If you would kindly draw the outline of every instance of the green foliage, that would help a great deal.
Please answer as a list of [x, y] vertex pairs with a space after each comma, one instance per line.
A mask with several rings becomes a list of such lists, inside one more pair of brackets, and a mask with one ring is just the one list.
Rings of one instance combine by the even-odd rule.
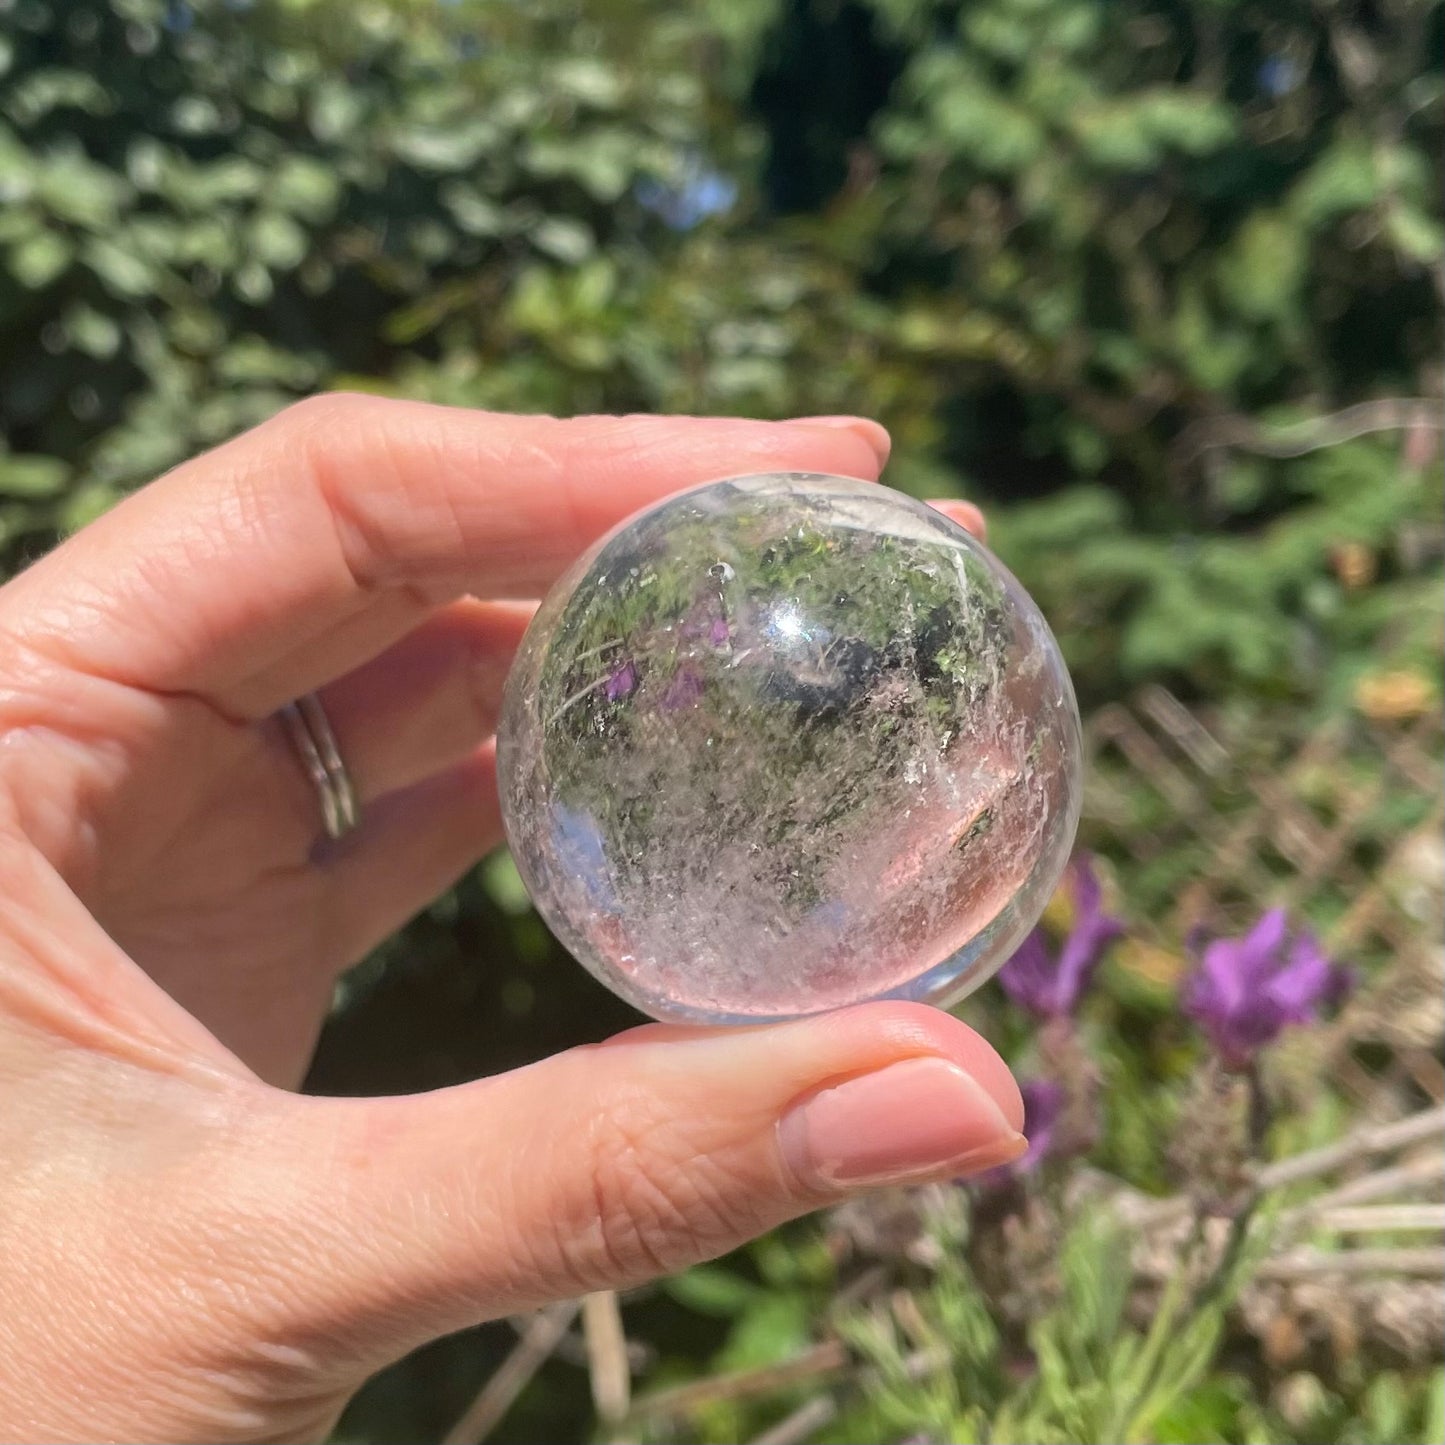
[[[1367, 438], [1291, 461], [1238, 463], [1221, 478], [1221, 490], [1233, 486], [1242, 499], [1219, 531], [1139, 532], [1116, 494], [1098, 483], [1002, 513], [993, 538], [1058, 628], [1075, 675], [1110, 692], [1156, 678], [1185, 683], [1200, 695], [1217, 697], [1234, 692], [1303, 697], [1339, 707], [1361, 669], [1370, 664], [1382, 610], [1415, 624], [1391, 642], [1417, 655], [1433, 641], [1428, 613], [1414, 605], [1422, 590], [1409, 570], [1390, 559], [1411, 528], [1440, 509], [1436, 478], [1401, 466], [1398, 441]], [[1353, 590], [1334, 570], [1335, 551], [1348, 542], [1385, 559], [1392, 575], [1370, 591]], [[1238, 526], [1257, 495], [1269, 495], [1272, 515], [1257, 527]]]
[[[632, 194], [639, 179], [668, 184], [685, 171], [706, 115], [706, 99], [689, 63], [688, 34], [657, 21], [657, 5], [620, 2], [580, 24], [567, 4], [477, 3], [454, 12], [430, 6], [180, 3], [163, 0], [17, 0], [0, 73], [0, 327], [31, 344], [11, 348], [0, 368], [0, 425], [17, 449], [62, 459], [84, 511], [342, 375], [384, 376], [455, 311], [532, 304], [548, 275], [584, 308], [647, 264], [645, 245], [661, 229]], [[9, 536], [44, 535], [80, 520], [61, 506], [9, 510]], [[29, 482], [9, 481], [2, 494], [40, 500], [34, 468]], [[580, 340], [576, 358], [598, 360]]]
[[[1431, 278], [1443, 254], [1432, 156], [1442, 136], [1437, 4], [1406, 0], [1368, 33], [1343, 13], [1306, 8], [1118, 6], [1099, 0], [982, 0], [968, 6], [877, 0], [855, 12], [854, 65], [895, 79], [866, 113], [834, 116], [830, 97], [802, 85], [765, 131], [746, 110], [749, 88], [820, 31], [780, 1], [673, 14], [650, 2], [366, 6], [345, 24], [331, 0], [243, 10], [145, 0], [23, 1], [0, 84], [1, 320], [33, 343], [0, 368], [0, 422], [13, 450], [0, 484], [0, 538], [16, 557], [93, 515], [118, 493], [314, 388], [342, 384], [502, 409], [877, 413], [896, 433], [892, 482], [916, 493], [969, 490], [1004, 499], [1048, 493], [1015, 519], [996, 506], [998, 543], [1063, 633], [1086, 701], [1153, 678], [1198, 692], [1337, 693], [1359, 667], [1360, 597], [1343, 598], [1330, 572], [1332, 546], [1350, 540], [1385, 552], [1436, 500], [1387, 439], [1279, 463], [1181, 450], [1190, 426], [1238, 413], [1290, 420], [1387, 389], [1421, 390], [1440, 339]], [[794, 128], [852, 147], [855, 176], [819, 214], [768, 215], [794, 199], [762, 163], [788, 152]], [[745, 198], [720, 220], [688, 215], [678, 200], [720, 171], [740, 177]]]
[[922, 1297], [922, 1313], [934, 1340], [947, 1349], [947, 1366], [919, 1376], [896, 1329], [877, 1315], [855, 1322], [847, 1333], [880, 1373], [881, 1389], [868, 1391], [869, 1405], [833, 1439], [883, 1438], [920, 1425], [938, 1438], [970, 1445], [993, 1441], [1026, 1441], [1049, 1445], [1086, 1441], [1146, 1442], [1162, 1438], [1161, 1422], [1185, 1411], [1212, 1360], [1223, 1327], [1231, 1284], [1192, 1298], [1182, 1269], [1171, 1279], [1146, 1326], [1131, 1322], [1126, 1313], [1132, 1277], [1129, 1236], [1115, 1222], [1083, 1215], [1057, 1245], [1058, 1298], [1029, 1328], [1023, 1353], [998, 1324], [985, 1291], [966, 1268], [961, 1240], [949, 1240], [940, 1275]]

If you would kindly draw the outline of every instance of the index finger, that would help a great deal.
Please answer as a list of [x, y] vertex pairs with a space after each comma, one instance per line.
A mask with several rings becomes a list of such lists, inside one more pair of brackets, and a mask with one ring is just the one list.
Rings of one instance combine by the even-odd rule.
[[464, 594], [495, 598], [535, 598], [591, 542], [636, 509], [679, 489], [721, 476], [772, 470], [812, 470], [875, 479], [887, 453], [887, 433], [874, 423], [851, 417], [778, 422], [702, 418], [513, 416], [338, 394], [300, 403], [261, 427], [173, 471], [71, 539], [5, 590], [6, 624], [37, 653], [139, 688], [201, 695], [234, 715], [259, 716], [370, 658], [448, 600]]

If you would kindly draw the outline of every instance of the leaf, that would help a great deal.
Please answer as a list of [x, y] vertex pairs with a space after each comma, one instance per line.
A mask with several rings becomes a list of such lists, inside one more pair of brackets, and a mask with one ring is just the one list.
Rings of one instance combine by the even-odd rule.
[[112, 294], [125, 299], [141, 298], [151, 294], [157, 277], [156, 269], [133, 252], [114, 241], [97, 237], [88, 241], [82, 251], [82, 259]]
[[250, 386], [271, 383], [299, 392], [315, 385], [318, 379], [315, 366], [302, 356], [272, 345], [255, 335], [247, 335], [237, 339], [217, 357], [215, 375], [225, 383]]
[[9, 264], [14, 277], [29, 290], [41, 290], [52, 282], [67, 268], [74, 256], [74, 247], [64, 236], [52, 231], [45, 231], [29, 237], [12, 246], [9, 252]]
[[488, 894], [503, 912], [515, 916], [532, 912], [532, 902], [511, 854], [506, 848], [500, 848], [482, 866], [482, 882]]
[[593, 253], [595, 242], [593, 232], [583, 221], [563, 216], [551, 216], [538, 223], [529, 234], [533, 245], [539, 250], [567, 264], [578, 265]]
[[1366, 1391], [1363, 1411], [1371, 1439], [1381, 1441], [1405, 1440], [1408, 1431], [1409, 1401], [1400, 1375], [1392, 1370], [1375, 1374]]
[[577, 57], [553, 65], [550, 78], [560, 91], [597, 109], [610, 109], [616, 106], [622, 97], [620, 78], [615, 67], [600, 59]]
[[94, 75], [77, 68], [46, 66], [16, 71], [7, 96], [7, 109], [11, 115], [32, 124], [56, 111], [74, 109], [92, 115], [103, 115], [113, 108], [113, 100], [105, 85]]
[[166, 176], [165, 189], [183, 208], [212, 218], [216, 209], [231, 201], [246, 200], [261, 194], [267, 179], [261, 168], [252, 161], [234, 155], [203, 166], [194, 166], [181, 162], [172, 166]]
[[745, 1311], [738, 1316], [728, 1341], [716, 1362], [719, 1369], [728, 1370], [744, 1369], [775, 1362], [806, 1347], [810, 1340], [811, 1311], [807, 1297], [800, 1294], [761, 1291]]
[[392, 149], [398, 157], [422, 169], [435, 172], [458, 172], [474, 166], [487, 152], [502, 143], [502, 133], [494, 123], [484, 118], [476, 118], [468, 122], [436, 126], [412, 125], [397, 131], [392, 138]]
[[1019, 170], [1039, 154], [1045, 142], [1043, 130], [1035, 118], [1024, 109], [982, 87], [974, 88], [963, 85], [950, 89], [935, 99], [933, 114], [940, 138], [951, 142], [958, 153], [969, 157], [987, 170], [1005, 172]]
[[[30, 150], [12, 130], [0, 120], [0, 200], [7, 206], [14, 208], [34, 195], [35, 172], [38, 167]], [[0, 217], [5, 214], [0, 208]]]
[[1423, 263], [1437, 262], [1445, 253], [1445, 228], [1435, 217], [1402, 202], [1398, 202], [1386, 212], [1385, 231], [1399, 251], [1413, 260]]
[[662, 1288], [670, 1298], [699, 1314], [721, 1318], [735, 1318], [756, 1303], [762, 1293], [758, 1286], [719, 1266], [698, 1266], [663, 1281]]
[[1237, 385], [1256, 355], [1256, 348], [1245, 328], [1232, 324], [1233, 318], [1214, 314], [1197, 277], [1184, 282], [1170, 326], [1171, 349], [1192, 377], [1209, 390], [1228, 393]]
[[623, 130], [585, 136], [533, 141], [522, 152], [522, 164], [535, 174], [545, 177], [569, 176], [575, 179], [589, 195], [600, 201], [612, 202], [621, 197], [637, 169], [635, 140]]
[[1292, 314], [1298, 306], [1298, 292], [1306, 272], [1306, 234], [1285, 213], [1275, 210], [1260, 210], [1249, 216], [1228, 248], [1221, 253], [1218, 263], [1221, 287], [1226, 298], [1244, 315], [1256, 319], [1278, 319]]
[[250, 248], [257, 260], [264, 266], [281, 271], [293, 270], [307, 254], [308, 238], [304, 229], [288, 215], [277, 211], [263, 211], [253, 220], [249, 232]]
[[1086, 156], [1098, 164], [1112, 169], [1137, 170], [1152, 165], [1158, 156], [1159, 148], [1133, 108], [1125, 103], [1110, 101], [1096, 103], [1076, 111], [1071, 120], [1071, 128]]
[[270, 177], [266, 190], [268, 202], [283, 211], [287, 211], [313, 224], [329, 218], [338, 203], [342, 187], [340, 178], [327, 166], [310, 156], [288, 156]]
[[270, 299], [274, 291], [274, 282], [267, 268], [258, 262], [250, 261], [241, 267], [232, 278], [232, 286], [235, 293], [240, 299], [252, 305], [262, 305]]
[[114, 319], [88, 306], [78, 305], [71, 308], [66, 314], [64, 326], [71, 345], [81, 352], [98, 360], [104, 360], [114, 356], [120, 347], [122, 336], [120, 327]]
[[[66, 534], [73, 533], [101, 516], [119, 500], [120, 493], [114, 485], [101, 481], [89, 481], [81, 484], [65, 496], [58, 520], [59, 530]], [[161, 471], [163, 465], [146, 468], [147, 471]]]
[[441, 200], [464, 233], [475, 236], [496, 236], [503, 230], [504, 218], [501, 207], [483, 195], [470, 182], [454, 181], [446, 184], [439, 193]]
[[1129, 100], [1141, 126], [1157, 144], [1191, 155], [1205, 155], [1220, 148], [1235, 136], [1236, 128], [1234, 112], [1223, 99], [1199, 89], [1184, 87], [1169, 87], [1134, 93]]
[[77, 152], [46, 156], [36, 172], [35, 194], [40, 203], [60, 220], [89, 229], [99, 229], [113, 222], [130, 191], [127, 183], [113, 172], [90, 162]]
[[36, 455], [0, 454], [0, 495], [28, 500], [41, 500], [51, 498], [63, 491], [71, 476], [71, 467], [60, 459]]
[[174, 162], [173, 153], [153, 137], [145, 134], [132, 139], [127, 149], [125, 160], [125, 172], [131, 183], [141, 191], [152, 191], [160, 188], [169, 168]]
[[337, 80], [325, 78], [317, 84], [312, 94], [308, 111], [308, 121], [313, 135], [319, 140], [329, 143], [342, 142], [355, 133], [365, 113], [363, 93]]
[[1428, 1441], [1445, 1439], [1445, 1369], [1438, 1369], [1431, 1375], [1426, 1394], [1426, 1417], [1421, 1438]]
[[1291, 191], [1288, 203], [1307, 227], [1313, 228], [1339, 215], [1369, 207], [1379, 198], [1381, 187], [1377, 164], [1369, 145], [1361, 139], [1349, 135], [1329, 147]]

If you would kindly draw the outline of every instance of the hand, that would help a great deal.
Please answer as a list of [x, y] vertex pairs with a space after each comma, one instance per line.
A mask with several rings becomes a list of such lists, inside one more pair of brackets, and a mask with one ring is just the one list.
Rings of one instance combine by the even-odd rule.
[[[335, 396], [306, 403], [142, 490], [0, 591], [0, 1087], [0, 1439], [268, 1440], [321, 1438], [365, 1376], [434, 1336], [512, 1311], [681, 1268], [855, 1189], [996, 1165], [1022, 1150], [1020, 1098], [1002, 1062], [962, 1023], [920, 1006], [875, 1004], [800, 1023], [725, 1032], [650, 1026], [511, 1074], [421, 1097], [341, 1101], [294, 1096], [338, 975], [500, 841], [491, 736], [508, 661], [534, 600], [582, 547], [630, 511], [681, 486], [744, 470], [805, 469], [876, 478], [887, 438], [872, 422], [516, 418]], [[275, 714], [287, 700], [317, 688], [365, 805], [362, 827], [341, 846], [318, 848], [319, 800]]]

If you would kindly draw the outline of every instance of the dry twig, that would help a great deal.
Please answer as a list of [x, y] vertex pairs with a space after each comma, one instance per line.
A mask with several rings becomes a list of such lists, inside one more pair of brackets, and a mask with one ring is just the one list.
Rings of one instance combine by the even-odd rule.
[[816, 1431], [831, 1423], [838, 1413], [838, 1407], [830, 1396], [821, 1395], [805, 1402], [776, 1424], [754, 1438], [750, 1445], [799, 1445]]
[[616, 1292], [607, 1291], [587, 1295], [581, 1305], [592, 1398], [599, 1418], [607, 1430], [607, 1438], [616, 1445], [621, 1445], [615, 1428], [628, 1414], [631, 1397], [631, 1373], [625, 1333]]
[[1363, 1248], [1353, 1250], [1331, 1251], [1304, 1250], [1262, 1261], [1256, 1272], [1257, 1278], [1272, 1280], [1292, 1280], [1331, 1275], [1418, 1275], [1437, 1280], [1445, 1276], [1445, 1248]]
[[1363, 1156], [1387, 1152], [1426, 1141], [1445, 1132], [1445, 1104], [1414, 1113], [1392, 1123], [1367, 1126], [1328, 1146], [1296, 1155], [1266, 1166], [1258, 1174], [1258, 1184], [1261, 1189], [1273, 1189], [1328, 1173]]
[[[801, 1445], [811, 1434], [834, 1421], [843, 1408], [840, 1402], [832, 1395], [820, 1395], [806, 1402], [753, 1440], [749, 1445]], [[949, 1357], [946, 1349], [937, 1346], [918, 1350], [905, 1357], [902, 1370], [908, 1379], [916, 1380], [947, 1365]], [[854, 1388], [866, 1388], [868, 1381], [876, 1376], [876, 1371], [868, 1371], [855, 1383]]]
[[534, 1316], [502, 1364], [443, 1438], [442, 1445], [480, 1445], [503, 1418], [521, 1392], [541, 1368], [571, 1324], [579, 1309], [578, 1302], [570, 1301], [551, 1306]]
[[1236, 449], [1272, 458], [1289, 459], [1380, 431], [1416, 428], [1441, 429], [1440, 405], [1435, 399], [1399, 397], [1362, 402], [1327, 415], [1310, 418], [1288, 426], [1267, 428], [1247, 417], [1233, 414], [1201, 420], [1188, 428], [1176, 440], [1170, 460], [1172, 468], [1183, 470], [1216, 449]]
[[1431, 1187], [1438, 1190], [1445, 1182], [1445, 1156], [1432, 1151], [1425, 1156], [1383, 1169], [1374, 1170], [1322, 1194], [1302, 1208], [1324, 1209], [1368, 1202]]
[[712, 1403], [770, 1393], [789, 1386], [835, 1373], [848, 1363], [848, 1350], [839, 1340], [828, 1340], [774, 1364], [717, 1376], [658, 1391], [637, 1401], [633, 1413], [633, 1419], [660, 1418], [685, 1414]]
[[1347, 1206], [1317, 1210], [1314, 1221], [1318, 1228], [1343, 1233], [1366, 1233], [1378, 1231], [1445, 1231], [1445, 1204], [1387, 1204], [1375, 1205]]
[[[1385, 1124], [1371, 1125], [1355, 1131], [1332, 1144], [1276, 1161], [1261, 1168], [1255, 1177], [1256, 1188], [1263, 1193], [1322, 1176], [1365, 1158], [1422, 1143], [1445, 1133], [1445, 1106], [1436, 1106]], [[1158, 1225], [1185, 1216], [1194, 1206], [1186, 1195], [1152, 1201], [1136, 1211], [1139, 1222], [1145, 1225]], [[1345, 1202], [1336, 1198], [1333, 1203]]]

